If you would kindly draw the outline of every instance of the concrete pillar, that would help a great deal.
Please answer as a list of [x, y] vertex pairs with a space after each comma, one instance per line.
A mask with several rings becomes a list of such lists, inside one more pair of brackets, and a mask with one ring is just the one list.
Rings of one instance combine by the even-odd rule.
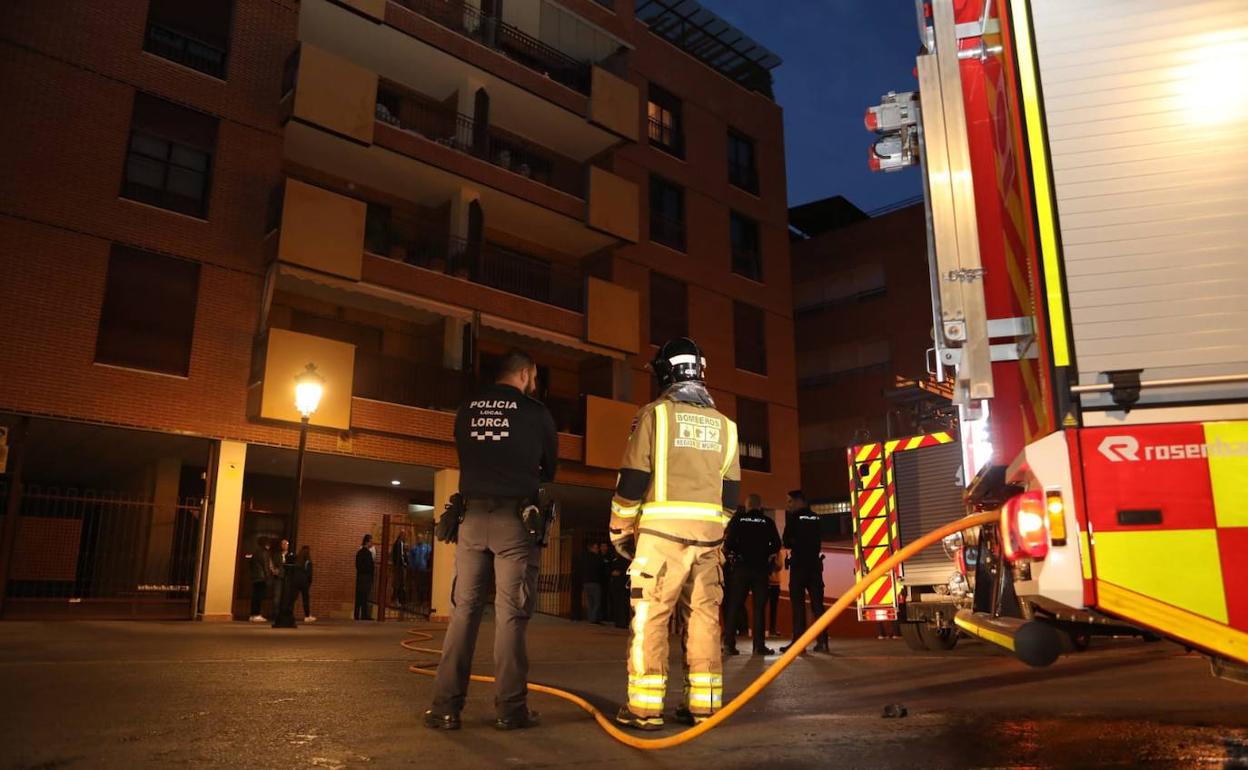
[[467, 239], [469, 232], [469, 219], [468, 208], [471, 203], [479, 199], [479, 193], [475, 190], [468, 188], [461, 188], [451, 195], [450, 204], [450, 231], [449, 235], [462, 241]]
[[460, 319], [447, 317], [444, 323], [443, 358], [443, 364], [444, 368], [456, 371], [461, 371], [465, 369], [464, 354], [464, 342], [465, 336], [468, 332], [468, 324]]
[[212, 491], [212, 524], [208, 555], [208, 566], [205, 591], [204, 620], [232, 620], [237, 551], [242, 523], [243, 485], [247, 444], [239, 442], [222, 441], [219, 448], [214, 487]]
[[[455, 545], [434, 540], [431, 603], [431, 621], [448, 621], [451, 610], [451, 591], [455, 570]], [[459, 483], [460, 473], [458, 469], [450, 468], [436, 471], [434, 481], [434, 494], [435, 520], [441, 516], [451, 495], [459, 491]]]
[[169, 582], [172, 551], [179, 499], [182, 462], [178, 457], [163, 457], [155, 462], [152, 497], [153, 503], [143, 578], [143, 582], [149, 584], [163, 584]]

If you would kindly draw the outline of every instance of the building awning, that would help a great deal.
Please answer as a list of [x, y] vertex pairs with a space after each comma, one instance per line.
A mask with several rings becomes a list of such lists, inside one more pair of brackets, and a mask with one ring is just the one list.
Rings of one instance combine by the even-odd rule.
[[533, 342], [562, 349], [561, 352], [574, 351], [580, 353], [623, 360], [626, 356], [623, 352], [592, 344], [575, 337], [493, 315], [481, 314], [480, 322], [483, 329], [491, 329], [507, 337], [517, 338], [517, 344], [529, 344]]
[[374, 311], [424, 324], [432, 323], [443, 318], [453, 318], [466, 322], [474, 320], [472, 310], [381, 286], [351, 280], [281, 263], [278, 267], [276, 288], [339, 305]]

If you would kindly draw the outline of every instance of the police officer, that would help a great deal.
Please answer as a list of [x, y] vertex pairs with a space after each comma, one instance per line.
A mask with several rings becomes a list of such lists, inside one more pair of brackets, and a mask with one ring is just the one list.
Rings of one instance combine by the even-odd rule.
[[765, 641], [765, 608], [767, 599], [770, 562], [772, 556], [780, 551], [781, 540], [775, 524], [763, 511], [761, 497], [752, 493], [747, 500], [747, 510], [743, 515], [735, 516], [727, 527], [724, 546], [727, 557], [733, 562], [732, 576], [727, 591], [727, 610], [725, 620], [724, 654], [737, 655], [735, 632], [738, 613], [743, 612], [746, 591], [752, 594], [752, 623], [753, 655], [774, 655], [775, 651], [767, 647]]
[[[782, 544], [789, 552], [790, 568], [789, 587], [793, 621], [793, 640], [797, 640], [806, 630], [806, 601], [808, 593], [814, 619], [818, 619], [824, 612], [824, 591], [821, 543], [821, 530], [818, 515], [812, 512], [807, 505], [802, 490], [789, 491], [786, 501], [786, 521]], [[818, 652], [829, 652], [827, 633], [825, 629], [819, 636], [814, 649]], [[792, 645], [781, 647], [781, 652], [786, 652]]]
[[723, 530], [739, 498], [740, 473], [736, 424], [716, 409], [704, 383], [706, 361], [700, 348], [689, 338], [677, 338], [662, 345], [651, 365], [663, 395], [639, 410], [627, 445], [612, 506], [610, 530], [613, 547], [631, 562], [628, 571], [633, 612], [628, 653], [628, 702], [619, 709], [616, 722], [638, 729], [657, 730], [663, 726], [663, 705], [667, 682], [669, 623], [675, 611], [685, 640], [684, 702], [676, 711], [677, 720], [691, 724], [704, 720], [720, 708], [722, 697], [722, 670], [719, 611], [723, 596], [721, 573]]
[[495, 586], [494, 670], [496, 679], [496, 727], [503, 731], [538, 725], [539, 715], [527, 707], [528, 660], [524, 635], [537, 598], [536, 584], [540, 563], [540, 546], [521, 521], [521, 509], [536, 500], [540, 484], [555, 479], [558, 443], [554, 421], [545, 406], [533, 398], [538, 383], [535, 361], [524, 351], [512, 351], [503, 358], [496, 384], [486, 388], [459, 409], [455, 423], [455, 437], [461, 469], [460, 492], [467, 504], [456, 547], [453, 608], [435, 681], [433, 703], [423, 719], [426, 728], [459, 730], [482, 611], [492, 578]]

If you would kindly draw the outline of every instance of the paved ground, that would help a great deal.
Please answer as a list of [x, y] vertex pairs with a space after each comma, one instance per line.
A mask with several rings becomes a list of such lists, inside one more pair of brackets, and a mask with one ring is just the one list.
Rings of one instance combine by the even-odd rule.
[[[172, 767], [563, 767], [718, 768], [1248, 767], [1248, 687], [1209, 678], [1206, 662], [1166, 643], [1102, 642], [1083, 655], [1063, 659], [1047, 670], [1031, 671], [982, 644], [966, 642], [950, 655], [911, 654], [900, 642], [834, 642], [834, 655], [802, 658], [754, 703], [719, 729], [694, 744], [666, 752], [642, 754], [609, 740], [577, 708], [537, 694], [532, 701], [546, 719], [538, 730], [504, 734], [490, 729], [492, 702], [488, 688], [476, 686], [461, 733], [433, 733], [417, 727], [417, 716], [427, 705], [430, 681], [405, 670], [414, 656], [398, 647], [402, 625], [323, 623], [285, 632], [247, 624], [134, 623], [0, 623], [0, 766], [21, 768]], [[603, 707], [613, 707], [624, 694], [623, 631], [543, 618], [532, 626], [533, 679], [578, 690]], [[743, 656], [728, 662], [729, 696], [764, 667], [764, 660]], [[883, 706], [902, 702], [910, 713], [905, 719], [882, 719]], [[489, 671], [489, 625], [479, 649], [480, 670]]]

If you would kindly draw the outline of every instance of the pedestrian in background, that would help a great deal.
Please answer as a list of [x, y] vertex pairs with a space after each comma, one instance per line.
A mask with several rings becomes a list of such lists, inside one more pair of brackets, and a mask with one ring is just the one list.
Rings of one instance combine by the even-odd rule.
[[587, 544], [585, 552], [581, 556], [581, 570], [583, 582], [582, 586], [585, 602], [585, 619], [592, 624], [600, 624], [603, 619], [604, 593], [605, 589], [603, 577], [605, 570], [605, 565], [600, 544], [592, 541]]
[[257, 623], [268, 622], [262, 614], [262, 605], [268, 590], [268, 585], [272, 574], [270, 564], [270, 550], [271, 546], [269, 538], [262, 536], [256, 538], [255, 549], [247, 555], [249, 571], [252, 583], [251, 602], [249, 621]]
[[551, 412], [536, 398], [539, 371], [532, 356], [515, 349], [501, 359], [497, 381], [474, 396], [457, 411], [454, 434], [460, 466], [459, 494], [467, 501], [457, 535], [452, 610], [435, 679], [432, 705], [423, 717], [426, 728], [459, 730], [470, 678], [474, 650], [489, 589], [494, 588], [494, 658], [496, 730], [513, 730], [537, 726], [541, 718], [528, 707], [526, 631], [536, 605], [542, 534], [529, 529], [523, 519], [524, 512], [539, 501], [541, 485], [555, 480], [559, 442]]
[[290, 542], [284, 538], [280, 541], [278, 551], [272, 554], [270, 561], [270, 572], [271, 578], [270, 583], [273, 618], [279, 616], [285, 577], [285, 566], [292, 557], [290, 553]]
[[369, 600], [372, 590], [375, 565], [371, 546], [372, 542], [372, 534], [364, 534], [362, 540], [362, 544], [355, 557], [356, 581], [354, 615], [354, 620], [371, 620], [371, 614], [369, 606]]
[[416, 537], [416, 542], [412, 545], [410, 553], [410, 567], [414, 573], [415, 599], [418, 609], [426, 612], [431, 598], [431, 568], [432, 546], [428, 541], [427, 536], [424, 532], [417, 532]]
[[309, 545], [303, 545], [300, 550], [297, 561], [304, 571], [304, 579], [299, 589], [300, 596], [301, 596], [305, 622], [316, 622], [316, 617], [310, 613], [310, 589], [313, 573], [312, 563]]
[[391, 549], [392, 585], [393, 585], [392, 598], [400, 608], [405, 607], [407, 599], [408, 557], [408, 550], [402, 529], [397, 534]]

